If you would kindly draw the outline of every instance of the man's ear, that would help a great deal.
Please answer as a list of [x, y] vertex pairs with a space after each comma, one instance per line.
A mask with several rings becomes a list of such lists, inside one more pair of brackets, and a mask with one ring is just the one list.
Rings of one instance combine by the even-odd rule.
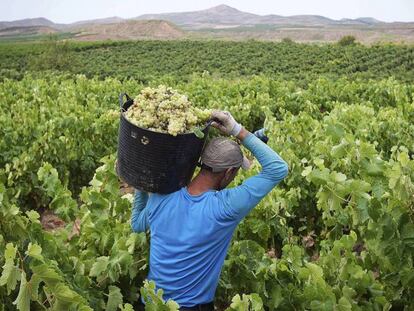
[[229, 168], [225, 170], [225, 176], [223, 177], [228, 178], [230, 175], [231, 177], [232, 172], [232, 168]]
[[227, 179], [234, 174], [235, 170], [238, 170], [235, 168], [228, 168], [227, 170], [226, 168], [225, 174], [225, 178], [227, 178]]

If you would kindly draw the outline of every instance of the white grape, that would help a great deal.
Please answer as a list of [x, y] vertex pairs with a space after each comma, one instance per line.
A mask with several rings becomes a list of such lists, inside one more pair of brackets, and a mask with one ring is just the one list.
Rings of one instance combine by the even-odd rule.
[[145, 87], [141, 92], [134, 100], [133, 105], [125, 112], [125, 116], [129, 121], [137, 126], [158, 132], [167, 133], [174, 136], [181, 134], [192, 132], [195, 127], [202, 127], [211, 116], [211, 110], [205, 109], [205, 110], [192, 106], [186, 95], [181, 94], [172, 88], [161, 85], [156, 88]]

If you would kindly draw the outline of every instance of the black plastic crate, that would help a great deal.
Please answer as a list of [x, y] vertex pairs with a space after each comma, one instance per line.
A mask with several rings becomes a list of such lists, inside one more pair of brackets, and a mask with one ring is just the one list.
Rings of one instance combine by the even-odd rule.
[[[163, 133], [156, 132], [141, 128], [128, 121], [124, 114], [133, 103], [133, 101], [127, 94], [122, 93], [119, 98], [121, 111], [118, 146], [118, 173], [123, 181], [137, 189], [155, 193], [171, 193], [178, 190], [190, 182], [205, 143], [209, 128], [209, 125], [203, 129], [204, 135], [203, 139], [198, 138], [194, 133], [182, 134], [175, 136]], [[125, 96], [127, 101], [123, 102]]]

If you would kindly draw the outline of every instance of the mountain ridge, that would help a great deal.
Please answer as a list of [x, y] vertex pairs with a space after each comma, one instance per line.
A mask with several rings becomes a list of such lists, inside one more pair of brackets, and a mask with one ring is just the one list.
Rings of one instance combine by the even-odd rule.
[[[400, 22], [387, 23], [371, 17], [361, 17], [354, 19], [345, 18], [337, 20], [319, 15], [302, 15], [284, 16], [275, 14], [259, 15], [242, 11], [227, 5], [219, 5], [203, 10], [184, 12], [153, 14], [145, 14], [130, 18], [124, 18], [117, 16], [78, 21], [66, 24], [60, 24], [43, 17], [6, 22], [0, 22], [0, 32], [7, 38], [19, 37], [19, 33], [36, 41], [36, 31], [40, 35], [56, 31], [57, 36], [77, 40], [114, 40], [123, 39], [132, 40], [144, 38], [153, 39], [185, 38], [190, 39], [208, 39], [212, 38], [242, 40], [247, 39], [272, 40], [281, 40], [285, 38], [300, 42], [334, 42], [347, 35], [354, 36], [358, 41], [368, 43], [385, 41], [390, 42], [414, 42], [414, 23]], [[135, 21], [140, 23], [128, 23]]]
[[228, 5], [222, 4], [207, 9], [194, 11], [148, 14], [141, 15], [131, 18], [124, 18], [116, 16], [111, 17], [77, 21], [72, 23], [56, 23], [44, 17], [30, 18], [11, 21], [0, 21], [0, 29], [21, 26], [46, 26], [62, 30], [88, 24], [109, 24], [121, 22], [128, 20], [147, 20], [154, 19], [158, 20], [163, 19], [174, 23], [180, 26], [200, 28], [208, 28], [211, 24], [228, 25], [290, 25], [313, 26], [337, 26], [353, 24], [362, 26], [366, 25], [389, 24], [408, 24], [412, 22], [393, 22], [389, 23], [381, 21], [371, 17], [361, 17], [353, 19], [345, 18], [338, 20], [319, 15], [304, 14], [298, 15], [286, 16], [275, 14], [260, 15], [242, 11]]
[[[319, 15], [303, 15], [284, 16], [275, 14], [261, 15], [251, 13], [242, 11], [224, 4], [203, 10], [183, 12], [164, 13], [154, 14], [146, 14], [138, 16], [132, 19], [162, 19], [170, 21], [184, 27], [207, 28], [210, 24], [235, 25], [291, 25], [314, 26], [320, 26], [341, 25], [341, 20], [336, 20]], [[356, 19], [347, 19], [347, 21], [353, 21], [354, 24], [364, 25], [368, 24], [385, 23], [369, 17], [369, 18], [364, 17]]]

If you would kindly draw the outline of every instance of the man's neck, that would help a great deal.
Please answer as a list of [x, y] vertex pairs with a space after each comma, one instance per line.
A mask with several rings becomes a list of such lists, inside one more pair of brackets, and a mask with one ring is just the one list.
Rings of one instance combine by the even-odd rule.
[[218, 190], [219, 186], [213, 178], [209, 178], [209, 176], [207, 175], [203, 175], [199, 173], [190, 183], [187, 189], [190, 195], [199, 195], [207, 191], [212, 190]]

